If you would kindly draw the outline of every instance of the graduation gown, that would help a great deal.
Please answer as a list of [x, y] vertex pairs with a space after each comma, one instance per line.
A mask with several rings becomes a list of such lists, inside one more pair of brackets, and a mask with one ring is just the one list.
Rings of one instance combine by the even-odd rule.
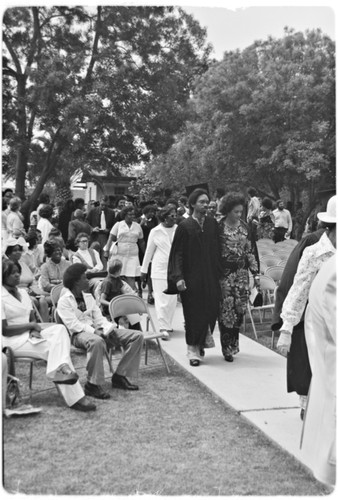
[[213, 332], [218, 314], [220, 293], [219, 278], [220, 274], [218, 229], [216, 219], [206, 216], [202, 230], [198, 222], [191, 217], [183, 220], [177, 227], [170, 252], [168, 266], [168, 289], [165, 293], [178, 294], [176, 283], [184, 278], [187, 289], [180, 294], [185, 322], [186, 340], [187, 345], [203, 345], [209, 328]]

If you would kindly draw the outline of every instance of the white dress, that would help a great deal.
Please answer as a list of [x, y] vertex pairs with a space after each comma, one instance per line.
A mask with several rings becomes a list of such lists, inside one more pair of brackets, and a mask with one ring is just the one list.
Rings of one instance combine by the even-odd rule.
[[141, 226], [136, 222], [132, 222], [130, 228], [125, 221], [120, 221], [115, 224], [109, 233], [117, 237], [117, 253], [113, 257], [122, 261], [122, 268], [121, 275], [123, 276], [132, 277], [139, 276], [140, 274], [139, 248], [137, 243], [139, 239], [143, 239], [143, 232]]

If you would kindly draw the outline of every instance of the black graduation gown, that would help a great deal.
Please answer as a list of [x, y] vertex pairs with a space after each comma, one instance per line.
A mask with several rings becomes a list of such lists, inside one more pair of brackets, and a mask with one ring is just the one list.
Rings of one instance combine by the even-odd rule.
[[181, 293], [181, 298], [185, 322], [186, 340], [187, 345], [203, 345], [209, 328], [213, 332], [218, 314], [220, 293], [219, 278], [220, 273], [218, 227], [215, 219], [207, 216], [204, 223], [203, 232], [197, 221], [191, 217], [181, 221], [176, 230], [171, 249], [168, 265], [168, 289], [166, 293], [177, 294], [176, 282], [184, 278], [187, 290]]

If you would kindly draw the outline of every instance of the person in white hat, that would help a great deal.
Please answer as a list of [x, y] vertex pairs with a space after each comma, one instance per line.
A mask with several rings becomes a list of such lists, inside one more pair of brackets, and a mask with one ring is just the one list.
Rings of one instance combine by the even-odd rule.
[[[324, 232], [319, 241], [315, 244], [306, 248], [299, 262], [296, 274], [293, 283], [283, 304], [281, 315], [283, 322], [277, 344], [277, 348], [281, 354], [285, 355], [289, 352], [291, 343], [291, 338], [294, 326], [300, 322], [305, 312], [311, 285], [315, 277], [322, 266], [328, 259], [336, 253], [336, 194], [328, 200], [326, 212], [321, 212], [317, 214], [318, 219], [324, 223], [326, 227]], [[307, 394], [300, 395], [301, 413], [301, 418], [303, 418], [307, 400]]]
[[312, 471], [316, 479], [330, 486], [334, 486], [336, 481], [336, 256], [332, 256], [329, 260], [324, 263], [313, 282], [310, 291], [308, 304], [305, 317], [305, 334], [312, 374], [311, 386], [304, 423], [301, 446], [301, 450], [303, 461]]

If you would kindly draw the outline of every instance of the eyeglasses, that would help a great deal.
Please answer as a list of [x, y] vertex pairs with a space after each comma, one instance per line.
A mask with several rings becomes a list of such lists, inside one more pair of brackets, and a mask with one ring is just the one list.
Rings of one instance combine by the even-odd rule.
[[79, 243], [88, 243], [88, 240], [80, 240]]

